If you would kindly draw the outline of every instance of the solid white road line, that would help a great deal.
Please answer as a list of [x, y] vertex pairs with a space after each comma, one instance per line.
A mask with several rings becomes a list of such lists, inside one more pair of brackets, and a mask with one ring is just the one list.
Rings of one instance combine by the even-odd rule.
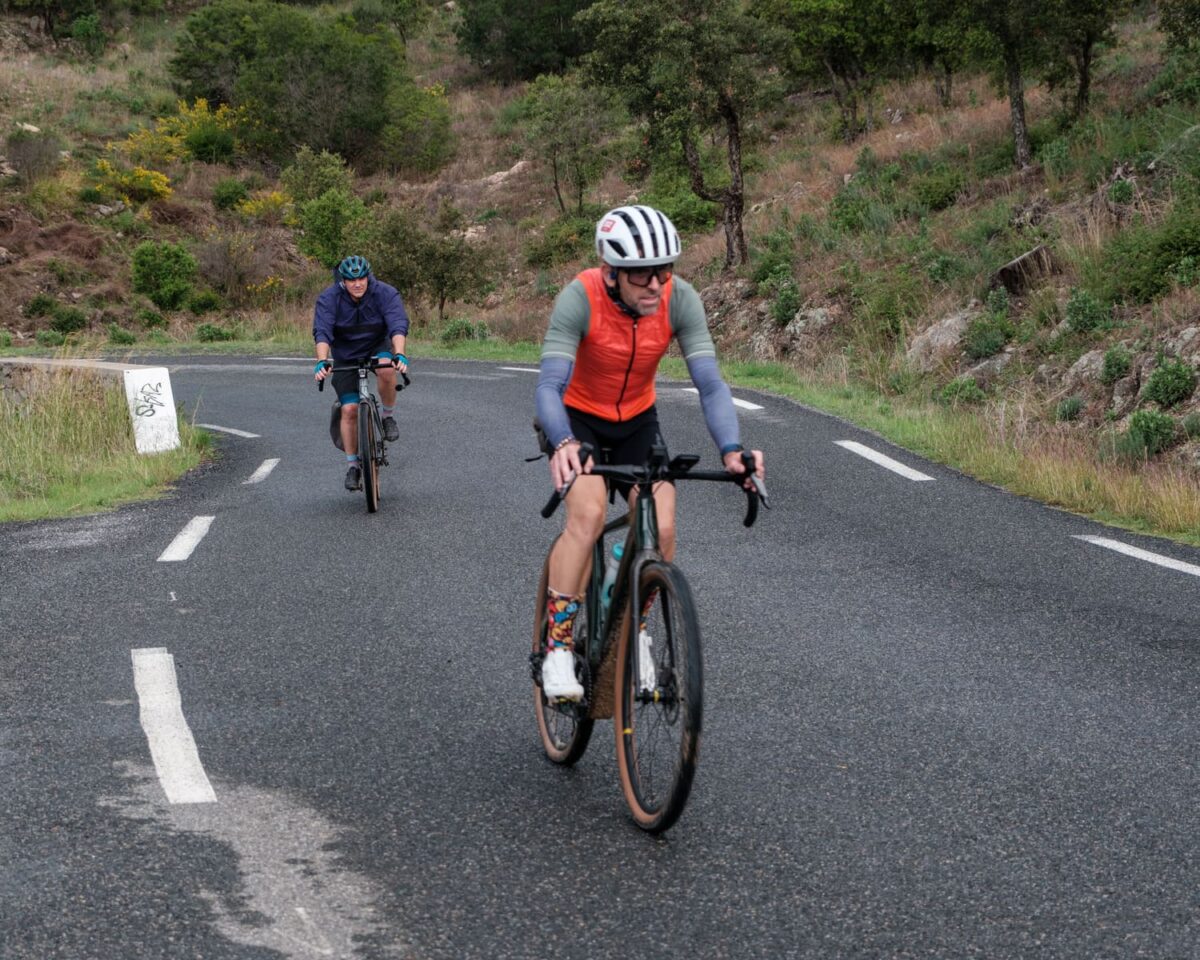
[[[760, 410], [764, 407], [735, 397], [732, 401], [734, 405], [749, 410]], [[685, 387], [683, 391], [698, 394], [699, 392], [698, 388], [692, 387]]]
[[1160, 566], [1194, 576], [1200, 577], [1200, 566], [1180, 561], [1144, 550], [1111, 539], [1095, 536], [1076, 534], [1074, 538], [1138, 559]]
[[195, 516], [184, 528], [158, 558], [158, 562], [170, 562], [186, 560], [208, 531], [215, 517], [211, 516]]
[[511, 367], [503, 366], [498, 369], [512, 372], [533, 373], [540, 373], [540, 369], [535, 368]]
[[225, 433], [244, 438], [257, 438], [261, 435], [233, 428], [223, 427], [218, 425], [206, 423], [198, 423], [197, 426], [202, 428]]
[[264, 461], [250, 477], [243, 482], [243, 484], [255, 484], [260, 482], [266, 478], [280, 462], [279, 458], [269, 458]]
[[835, 441], [836, 444], [881, 466], [913, 481], [932, 481], [934, 478], [908, 467], [901, 463], [862, 444], [852, 441]]
[[139, 719], [146, 736], [156, 771], [169, 803], [176, 804], [215, 803], [216, 796], [200, 761], [194, 739], [182, 712], [173, 658], [165, 648], [138, 648], [131, 651], [135, 686], [139, 703]]

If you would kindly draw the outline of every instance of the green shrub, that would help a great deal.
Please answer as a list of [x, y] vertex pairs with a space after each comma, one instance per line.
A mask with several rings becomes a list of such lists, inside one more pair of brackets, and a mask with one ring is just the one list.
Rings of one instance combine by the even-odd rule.
[[213, 116], [195, 124], [185, 134], [183, 142], [191, 156], [202, 162], [211, 164], [227, 162], [233, 158], [236, 148], [236, 139], [233, 130]]
[[1107, 350], [1104, 355], [1101, 379], [1103, 383], [1110, 385], [1127, 376], [1131, 368], [1132, 358], [1130, 352], [1119, 345], [1115, 345]]
[[36, 331], [35, 338], [38, 345], [45, 347], [55, 347], [62, 346], [65, 342], [65, 336], [56, 330], [44, 329]]
[[1056, 176], [1063, 176], [1070, 171], [1071, 161], [1070, 142], [1064, 137], [1058, 137], [1046, 143], [1038, 153], [1038, 158], [1042, 165]]
[[51, 295], [44, 293], [37, 293], [25, 305], [23, 311], [28, 318], [35, 318], [53, 315], [58, 306], [57, 300]]
[[236, 208], [238, 204], [249, 198], [249, 191], [244, 183], [236, 178], [226, 178], [219, 181], [214, 185], [212, 201], [215, 208], [221, 210], [228, 210]]
[[1155, 402], [1164, 408], [1169, 408], [1190, 397], [1195, 388], [1196, 382], [1196, 373], [1189, 365], [1178, 359], [1166, 358], [1160, 360], [1156, 368], [1149, 377], [1144, 392], [1144, 398]]
[[1107, 193], [1109, 201], [1118, 204], [1129, 204], [1134, 199], [1134, 188], [1132, 182], [1128, 180], [1122, 179], [1113, 182], [1110, 186]]
[[7, 331], [0, 331], [0, 349], [7, 349], [12, 347], [13, 341], [12, 335]]
[[934, 283], [947, 284], [965, 272], [965, 268], [961, 259], [951, 254], [945, 253], [935, 253], [928, 261], [925, 266], [926, 274]]
[[300, 206], [298, 218], [301, 226], [301, 232], [297, 244], [301, 251], [331, 269], [344, 257], [348, 238], [355, 225], [367, 216], [366, 206], [357, 197], [342, 188], [328, 190], [316, 199], [306, 202]]
[[1117, 234], [1106, 250], [1095, 285], [1107, 300], [1146, 303], [1167, 292], [1173, 282], [1176, 269], [1189, 258], [1200, 258], [1200, 206], [1178, 206], [1162, 224], [1131, 227]]
[[296, 154], [292, 163], [281, 172], [280, 181], [285, 189], [298, 205], [316, 199], [331, 190], [341, 190], [350, 194], [353, 184], [353, 172], [347, 167], [344, 159], [337, 154], [324, 150], [317, 152], [304, 145]]
[[589, 217], [578, 217], [567, 215], [547, 224], [540, 235], [528, 241], [525, 245], [526, 260], [529, 265], [537, 267], [548, 267], [578, 259], [592, 249], [595, 221]]
[[1190, 440], [1200, 437], [1200, 413], [1193, 412], [1185, 416], [1182, 420], [1180, 424], [1181, 429], [1185, 437]]
[[1069, 328], [1076, 332], [1085, 333], [1108, 327], [1111, 321], [1111, 312], [1107, 309], [1088, 291], [1074, 288], [1066, 305], [1066, 318]]
[[758, 295], [769, 296], [770, 290], [764, 288], [764, 284], [770, 285], [772, 290], [777, 284], [780, 277], [792, 278], [795, 248], [793, 235], [784, 225], [763, 234], [761, 247], [756, 244], [751, 251], [751, 262], [753, 266], [751, 278], [758, 287]]
[[190, 293], [197, 270], [196, 260], [183, 246], [167, 242], [144, 241], [135, 248], [132, 259], [132, 288], [136, 292], [145, 294], [155, 305], [165, 310], [176, 309], [181, 305]]
[[165, 327], [167, 324], [167, 319], [160, 313], [154, 310], [147, 308], [139, 308], [134, 315], [134, 319], [146, 329], [153, 329]]
[[89, 185], [81, 189], [78, 195], [81, 202], [89, 204], [99, 205], [106, 203], [106, 198], [103, 193], [98, 187]]
[[1014, 331], [1011, 323], [1004, 316], [995, 314], [986, 314], [972, 320], [968, 326], [964, 336], [964, 349], [968, 357], [973, 360], [981, 360], [999, 353], [1009, 341]]
[[952, 206], [963, 189], [965, 181], [963, 173], [958, 169], [947, 166], [940, 166], [916, 179], [912, 183], [912, 192], [918, 204], [931, 211], [938, 211]]
[[55, 134], [45, 131], [30, 131], [19, 128], [8, 135], [5, 145], [5, 155], [9, 163], [16, 169], [21, 181], [27, 185], [50, 175], [60, 164], [60, 154], [64, 146], [63, 141]]
[[1146, 409], [1137, 411], [1131, 417], [1128, 433], [1131, 443], [1147, 456], [1152, 456], [1170, 446], [1176, 434], [1176, 423], [1173, 417], [1160, 411]]
[[197, 340], [201, 342], [215, 342], [230, 341], [235, 339], [235, 333], [227, 328], [220, 325], [206, 322], [199, 325], [196, 329], [195, 335]]
[[441, 334], [441, 339], [443, 343], [448, 345], [467, 340], [486, 340], [489, 334], [488, 328], [485, 322], [481, 321], [476, 323], [464, 318], [454, 318], [448, 322]]
[[1171, 269], [1171, 279], [1180, 286], [1185, 287], [1195, 286], [1200, 280], [1200, 256], [1192, 255], [1184, 255]]
[[211, 290], [200, 290], [192, 293], [188, 298], [186, 304], [187, 309], [195, 315], [199, 316], [217, 309], [221, 303], [219, 295]]
[[116, 323], [111, 323], [108, 328], [109, 334], [109, 342], [118, 345], [131, 345], [137, 342], [137, 338], [135, 334]]
[[948, 405], [977, 404], [983, 402], [986, 398], [986, 394], [978, 385], [974, 378], [969, 376], [960, 376], [950, 381], [941, 391], [937, 398], [943, 403]]
[[1010, 309], [1010, 296], [1007, 288], [1002, 285], [998, 285], [987, 292], [986, 303], [987, 310], [995, 317], [1007, 319]]
[[63, 334], [67, 334], [81, 330], [87, 326], [87, 317], [83, 310], [77, 307], [61, 305], [56, 308], [50, 320], [51, 328]]
[[1078, 396], [1070, 396], [1060, 401], [1057, 405], [1055, 413], [1055, 420], [1061, 422], [1068, 422], [1076, 420], [1082, 411], [1084, 406], [1084, 402], [1082, 398]]
[[396, 85], [385, 100], [384, 109], [391, 119], [380, 134], [381, 165], [393, 170], [417, 173], [432, 173], [445, 164], [453, 155], [455, 148], [451, 114], [445, 91], [440, 85], [424, 89], [410, 83]]
[[95, 13], [90, 13], [73, 19], [70, 28], [70, 35], [90, 56], [95, 57], [102, 53], [107, 43], [107, 39], [99, 15]]

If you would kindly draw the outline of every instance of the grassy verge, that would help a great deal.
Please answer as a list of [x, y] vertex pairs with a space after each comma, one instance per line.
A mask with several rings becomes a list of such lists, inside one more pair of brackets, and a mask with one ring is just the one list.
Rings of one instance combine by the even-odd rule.
[[122, 384], [112, 379], [56, 371], [32, 374], [19, 389], [0, 392], [0, 448], [5, 452], [0, 469], [0, 521], [22, 521], [91, 513], [159, 495], [165, 487], [201, 461], [208, 448], [207, 435], [180, 421], [181, 449], [154, 455], [137, 454]]

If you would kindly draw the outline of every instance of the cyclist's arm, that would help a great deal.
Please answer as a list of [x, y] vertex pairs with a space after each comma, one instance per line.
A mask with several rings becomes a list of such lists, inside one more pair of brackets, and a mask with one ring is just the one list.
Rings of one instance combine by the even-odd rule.
[[572, 374], [578, 344], [587, 332], [590, 310], [582, 283], [576, 280], [563, 290], [556, 300], [549, 326], [543, 345], [539, 378], [535, 393], [536, 412], [551, 445], [555, 447], [570, 435], [570, 424], [562, 399]]
[[709, 431], [723, 458], [727, 453], [740, 449], [739, 427], [731, 392], [721, 376], [717, 362], [715, 346], [709, 331], [703, 305], [694, 288], [681, 278], [675, 278], [670, 304], [671, 326], [686, 361], [691, 379], [699, 392], [702, 410]]

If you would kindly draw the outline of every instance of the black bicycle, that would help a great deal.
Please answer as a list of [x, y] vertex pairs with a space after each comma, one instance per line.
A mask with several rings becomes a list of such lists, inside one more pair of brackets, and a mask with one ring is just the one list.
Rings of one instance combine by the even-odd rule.
[[[358, 452], [368, 512], [377, 512], [380, 500], [380, 469], [388, 463], [381, 413], [379, 409], [379, 401], [371, 389], [368, 374], [391, 364], [381, 363], [379, 357], [369, 357], [350, 363], [332, 365], [331, 372], [351, 370], [357, 371], [359, 400], [357, 415]], [[406, 372], [400, 372], [401, 379], [396, 384], [398, 393], [411, 383]], [[326, 380], [320, 380], [317, 388], [323, 392]]]
[[[585, 693], [581, 701], [550, 701], [541, 689], [541, 666], [546, 653], [549, 554], [544, 565], [538, 589], [531, 658], [537, 721], [544, 752], [554, 763], [571, 766], [583, 756], [597, 719], [615, 718], [617, 760], [622, 790], [636, 825], [652, 834], [665, 831], [679, 818], [689, 796], [696, 765], [703, 713], [703, 673], [699, 622], [691, 592], [681, 571], [661, 557], [653, 485], [660, 481], [703, 480], [743, 484], [750, 477], [744, 526], [751, 527], [757, 518], [759, 502], [768, 507], [765, 487], [754, 473], [753, 455], [743, 453], [747, 474], [693, 470], [700, 457], [686, 454], [667, 461], [666, 447], [655, 446], [646, 465], [593, 465], [591, 475], [636, 483], [637, 493], [633, 510], [607, 523], [594, 545], [589, 583], [574, 624], [575, 669]], [[627, 527], [610, 601], [604, 597], [606, 537]], [[549, 518], [569, 489], [570, 483], [551, 497], [541, 514]], [[581, 463], [593, 452], [585, 443], [580, 452]]]

